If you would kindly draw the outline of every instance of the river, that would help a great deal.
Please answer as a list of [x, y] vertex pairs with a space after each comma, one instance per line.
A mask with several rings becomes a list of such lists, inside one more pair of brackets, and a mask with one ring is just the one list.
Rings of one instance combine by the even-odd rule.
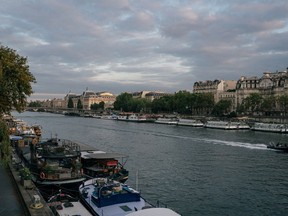
[[142, 196], [154, 205], [158, 200], [184, 216], [213, 216], [272, 215], [288, 215], [288, 154], [267, 149], [265, 144], [271, 141], [286, 141], [288, 135], [258, 132], [248, 130], [242, 131], [230, 131], [157, 124], [149, 123], [137, 123], [91, 118], [71, 117], [58, 114], [33, 112], [25, 112], [23, 113], [12, 113], [15, 117], [19, 118], [30, 124], [40, 124], [43, 128], [43, 137], [55, 137], [77, 141], [90, 145], [107, 152], [115, 152], [125, 154], [129, 156], [125, 166], [130, 172], [128, 184], [141, 190]]

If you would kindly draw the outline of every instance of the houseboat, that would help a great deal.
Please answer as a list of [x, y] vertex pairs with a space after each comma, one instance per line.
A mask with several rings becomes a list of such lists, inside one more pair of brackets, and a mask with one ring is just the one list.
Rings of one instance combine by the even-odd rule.
[[27, 146], [18, 146], [17, 152], [19, 152], [21, 158], [25, 164], [31, 171], [31, 178], [32, 180], [40, 190], [48, 196], [56, 190], [62, 189], [64, 192], [73, 190], [76, 191], [80, 184], [86, 179], [83, 174], [81, 160], [81, 155], [80, 148], [78, 144], [69, 140], [53, 138], [43, 141], [43, 140], [35, 144], [31, 143]]
[[127, 156], [122, 154], [116, 153], [108, 153], [103, 151], [95, 150], [84, 150], [86, 151], [81, 151], [81, 162], [83, 170], [83, 174], [88, 178], [105, 177], [122, 182], [123, 183], [128, 179], [129, 171], [124, 168], [124, 163], [125, 165]]

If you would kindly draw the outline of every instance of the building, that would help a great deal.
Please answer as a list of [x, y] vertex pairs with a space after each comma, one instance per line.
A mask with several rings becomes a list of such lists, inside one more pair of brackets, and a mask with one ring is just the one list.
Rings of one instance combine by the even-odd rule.
[[261, 95], [263, 97], [273, 96], [273, 97], [277, 98], [283, 95], [287, 95], [288, 93], [288, 75], [287, 71], [283, 71], [281, 72], [275, 71], [277, 72], [264, 72], [261, 78], [255, 77], [257, 76], [249, 77], [251, 78], [242, 76], [237, 82], [236, 87], [236, 96], [237, 106], [241, 105], [244, 99], [246, 98], [253, 93], [257, 93]]
[[137, 92], [131, 93], [133, 98], [143, 98], [147, 99], [147, 100], [152, 102], [153, 100], [158, 99], [164, 96], [170, 96], [174, 94], [161, 92], [155, 91], [140, 91], [142, 92]]
[[231, 80], [218, 80], [210, 81], [212, 80], [208, 80], [206, 81], [199, 81], [194, 83], [193, 88], [193, 93], [209, 93], [213, 94], [215, 103], [219, 102], [221, 100], [229, 100], [232, 102], [231, 111], [237, 110], [236, 109], [236, 97], [235, 93], [236, 85], [237, 81]]

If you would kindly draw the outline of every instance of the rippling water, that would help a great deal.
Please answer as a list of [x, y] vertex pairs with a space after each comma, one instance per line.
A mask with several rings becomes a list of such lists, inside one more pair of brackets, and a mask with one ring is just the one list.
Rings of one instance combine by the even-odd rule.
[[130, 177], [127, 183], [136, 188], [136, 174], [138, 178], [138, 187], [144, 197], [150, 202], [155, 204], [158, 199], [183, 216], [224, 215], [270, 215], [288, 215], [288, 154], [267, 149], [265, 144], [271, 141], [287, 141], [287, 135], [249, 131], [229, 131], [155, 124], [149, 123], [133, 123], [89, 118], [71, 117], [56, 114], [26, 112], [21, 114], [13, 113], [15, 117], [22, 119], [30, 124], [39, 124], [43, 126], [44, 137], [56, 136], [82, 142], [108, 152], [117, 152], [129, 155], [129, 157], [125, 166], [130, 172]]

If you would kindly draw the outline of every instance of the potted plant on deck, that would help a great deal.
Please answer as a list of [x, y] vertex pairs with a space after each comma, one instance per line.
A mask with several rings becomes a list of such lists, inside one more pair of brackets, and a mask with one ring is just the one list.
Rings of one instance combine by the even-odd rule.
[[21, 169], [20, 172], [21, 180], [21, 184], [26, 188], [30, 188], [32, 187], [31, 174], [30, 170], [26, 167], [25, 167]]

